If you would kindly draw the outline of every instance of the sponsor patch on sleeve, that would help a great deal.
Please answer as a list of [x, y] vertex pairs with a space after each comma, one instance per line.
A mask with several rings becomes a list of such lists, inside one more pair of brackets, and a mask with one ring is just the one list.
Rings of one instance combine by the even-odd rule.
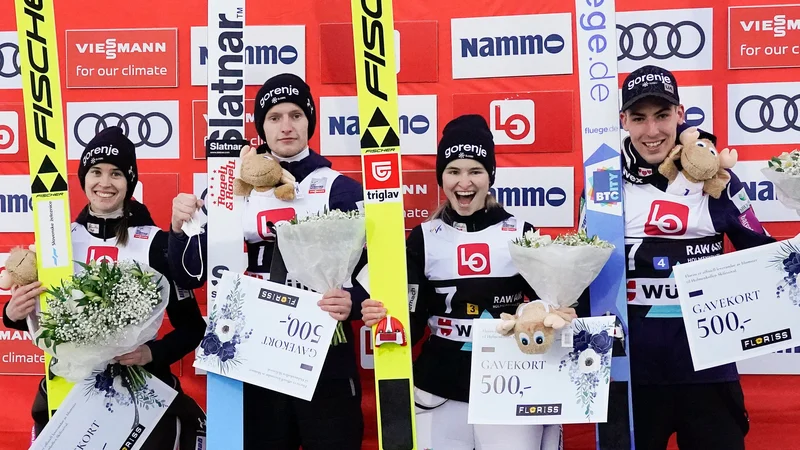
[[751, 203], [749, 198], [744, 188], [742, 188], [738, 193], [731, 197], [732, 202], [736, 205], [741, 215], [751, 207]]
[[758, 220], [755, 215], [752, 208], [749, 208], [742, 214], [738, 218], [741, 225], [757, 233], [763, 234], [765, 232], [763, 228]]
[[416, 306], [418, 298], [419, 292], [419, 284], [408, 284], [408, 291], [409, 311], [416, 312]]

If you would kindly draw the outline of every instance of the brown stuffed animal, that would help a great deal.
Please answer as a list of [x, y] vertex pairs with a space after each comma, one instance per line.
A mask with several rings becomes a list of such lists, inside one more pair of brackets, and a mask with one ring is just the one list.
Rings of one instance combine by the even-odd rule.
[[502, 335], [507, 336], [513, 333], [518, 346], [523, 353], [530, 354], [542, 354], [547, 352], [555, 340], [555, 330], [560, 329], [571, 323], [571, 316], [558, 308], [548, 305], [542, 301], [538, 300], [519, 305], [515, 315], [501, 312], [502, 323], [498, 325], [497, 331]]
[[[681, 174], [688, 183], [702, 183], [702, 191], [714, 198], [718, 199], [730, 180], [730, 176], [726, 170], [732, 168], [738, 160], [738, 154], [736, 150], [725, 149], [718, 153], [713, 143], [708, 139], [700, 139], [700, 134], [696, 127], [690, 127], [682, 132], [679, 139], [681, 143], [674, 148], [657, 170], [668, 179], [671, 186]], [[675, 163], [678, 159], [683, 169], [679, 171]]]
[[291, 174], [280, 166], [279, 162], [266, 155], [256, 153], [256, 149], [246, 145], [240, 152], [241, 164], [240, 176], [234, 180], [234, 195], [241, 196], [249, 196], [254, 189], [258, 192], [265, 192], [274, 188], [275, 197], [281, 200], [290, 201], [295, 199], [295, 189], [294, 185], [295, 179]]
[[36, 262], [35, 246], [30, 246], [28, 250], [21, 247], [12, 249], [5, 263], [5, 269], [0, 274], [0, 289], [9, 290], [13, 287], [19, 287], [27, 285], [34, 282], [38, 279], [38, 274]]

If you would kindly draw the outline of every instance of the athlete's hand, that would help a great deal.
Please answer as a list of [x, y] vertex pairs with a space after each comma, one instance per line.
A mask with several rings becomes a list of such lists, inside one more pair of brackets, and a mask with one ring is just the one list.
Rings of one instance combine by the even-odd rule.
[[181, 193], [173, 199], [173, 203], [171, 223], [172, 231], [179, 234], [183, 234], [181, 228], [184, 222], [189, 221], [196, 210], [203, 206], [203, 201], [191, 194]]
[[116, 357], [115, 360], [121, 364], [127, 366], [143, 366], [153, 361], [152, 353], [148, 345], [142, 345], [132, 352]]
[[387, 310], [379, 300], [367, 299], [362, 304], [362, 319], [366, 326], [370, 327], [376, 324], [381, 320], [386, 317]]
[[32, 283], [13, 289], [12, 295], [6, 310], [6, 314], [9, 320], [14, 321], [19, 321], [25, 319], [35, 308], [41, 294], [46, 290], [40, 281], [36, 281]]
[[350, 294], [348, 291], [341, 289], [331, 289], [326, 292], [318, 303], [318, 304], [322, 310], [328, 312], [335, 319], [339, 321], [343, 321], [347, 319], [350, 313], [352, 306], [352, 302]]
[[570, 317], [570, 319], [577, 319], [578, 317], [574, 308], [568, 307], [560, 307], [562, 308], [558, 308], [558, 311]]

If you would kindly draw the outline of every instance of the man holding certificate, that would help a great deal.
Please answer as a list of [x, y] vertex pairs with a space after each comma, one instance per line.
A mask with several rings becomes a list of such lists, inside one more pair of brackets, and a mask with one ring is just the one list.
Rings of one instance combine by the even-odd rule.
[[[306, 289], [287, 270], [290, 261], [298, 255], [281, 254], [276, 241], [281, 234], [278, 223], [296, 218], [300, 219], [328, 211], [357, 212], [363, 200], [363, 190], [359, 183], [331, 169], [331, 162], [309, 148], [308, 141], [313, 135], [316, 123], [316, 107], [308, 85], [296, 75], [282, 74], [268, 79], [256, 96], [254, 120], [258, 134], [266, 143], [257, 149], [257, 153], [275, 159], [294, 179], [294, 200], [286, 201], [276, 198], [272, 190], [265, 192], [253, 191], [246, 199], [243, 210], [243, 224], [248, 257], [247, 275]], [[317, 290], [322, 296], [318, 306], [342, 323], [328, 351], [313, 398], [308, 401], [246, 383], [244, 387], [244, 449], [263, 449], [296, 450], [301, 446], [305, 449], [360, 449], [363, 432], [363, 417], [361, 411], [361, 390], [353, 345], [354, 339], [349, 320], [359, 317], [359, 299], [366, 298], [366, 292], [360, 289], [352, 295], [347, 289]], [[203, 284], [206, 276], [205, 265], [206, 233], [190, 238], [181, 229], [202, 204], [193, 195], [181, 194], [173, 202], [172, 230], [169, 246], [171, 264], [188, 284]], [[334, 251], [336, 242], [329, 241], [329, 245], [318, 245], [313, 251], [323, 254]], [[356, 250], [360, 253], [364, 247], [362, 243]]]
[[[672, 73], [659, 67], [645, 66], [631, 73], [622, 85], [621, 124], [630, 135], [623, 144], [625, 243], [629, 308], [629, 326], [634, 426], [637, 450], [665, 450], [672, 433], [677, 433], [677, 442], [681, 449], [726, 450], [744, 449], [744, 438], [749, 426], [736, 365], [729, 364], [700, 371], [694, 369], [672, 270], [674, 266], [722, 254], [725, 235], [738, 250], [774, 242], [756, 219], [743, 186], [737, 176], [729, 170], [730, 180], [718, 198], [703, 191], [703, 184], [682, 177], [671, 182], [658, 170], [664, 161], [675, 156], [672, 152], [686, 127], [684, 107], [680, 102], [677, 82]], [[701, 130], [699, 135], [716, 146], [716, 137]]]

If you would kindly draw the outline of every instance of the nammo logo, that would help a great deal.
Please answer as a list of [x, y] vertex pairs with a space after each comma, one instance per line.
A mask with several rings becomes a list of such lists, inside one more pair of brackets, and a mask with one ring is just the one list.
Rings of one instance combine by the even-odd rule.
[[92, 260], [99, 264], [103, 263], [112, 264], [118, 260], [119, 248], [112, 246], [89, 246], [87, 253], [87, 258], [86, 263], [89, 264]]
[[470, 244], [462, 244], [457, 247], [458, 269], [458, 274], [461, 276], [486, 275], [491, 273], [489, 246], [485, 243], [474, 243]]
[[513, 145], [532, 144], [535, 140], [534, 120], [535, 116], [534, 104], [533, 100], [527, 99], [519, 100], [495, 100], [490, 103], [490, 125], [493, 135], [495, 143], [499, 145]]
[[673, 202], [657, 200], [652, 203], [644, 230], [645, 234], [654, 236], [673, 235], [685, 235], [688, 222], [689, 210], [688, 206]]

